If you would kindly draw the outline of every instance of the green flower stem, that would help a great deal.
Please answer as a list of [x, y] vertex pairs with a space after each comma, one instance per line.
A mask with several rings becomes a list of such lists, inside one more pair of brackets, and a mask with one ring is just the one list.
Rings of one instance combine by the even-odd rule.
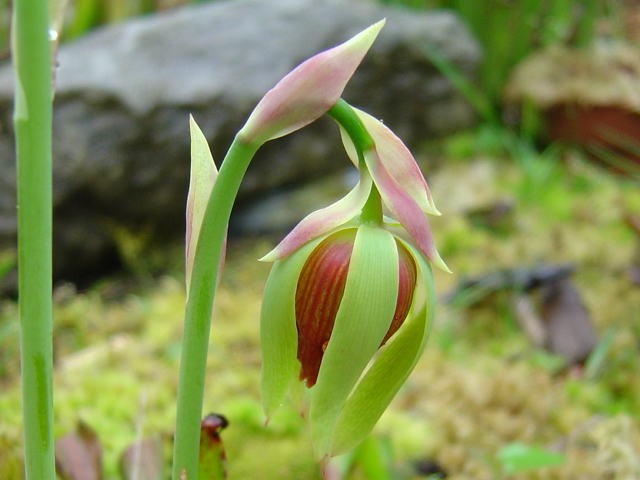
[[[341, 98], [327, 113], [338, 123], [343, 127], [354, 143], [360, 158], [361, 153], [375, 147], [375, 143], [362, 122], [352, 107]], [[362, 157], [360, 159], [362, 164]]]
[[217, 284], [218, 272], [224, 239], [232, 208], [243, 177], [250, 162], [260, 145], [244, 143], [236, 136], [221, 166], [218, 176], [211, 193], [203, 219], [196, 250], [185, 314], [185, 326], [181, 357], [177, 404], [177, 412], [172, 476], [173, 480], [179, 480], [182, 469], [186, 470], [187, 480], [197, 480], [197, 475], [205, 373], [213, 302]]
[[[375, 143], [364, 125], [352, 107], [345, 101], [341, 99], [327, 112], [333, 119], [342, 126], [353, 142], [359, 158], [359, 168], [362, 172], [367, 169], [364, 159], [363, 152], [375, 148]], [[383, 218], [382, 201], [377, 188], [374, 184], [368, 199], [362, 210], [361, 219], [364, 222], [372, 222], [382, 226]]]
[[27, 480], [55, 480], [53, 431], [52, 352], [52, 283], [51, 248], [52, 226], [51, 133], [52, 119], [51, 58], [48, 34], [48, 0], [18, 0], [14, 2], [13, 21], [13, 58], [15, 69], [15, 111], [14, 115], [17, 170], [19, 299], [21, 330], [21, 360], [25, 472]]

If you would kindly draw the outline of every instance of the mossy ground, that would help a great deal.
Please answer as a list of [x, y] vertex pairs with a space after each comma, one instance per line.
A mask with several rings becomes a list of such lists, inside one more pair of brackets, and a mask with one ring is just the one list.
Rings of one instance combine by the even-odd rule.
[[[454, 287], [462, 277], [514, 266], [570, 262], [576, 265], [575, 281], [601, 339], [608, 334], [612, 340], [596, 370], [588, 376], [578, 369], [557, 372], [557, 359], [532, 346], [516, 324], [506, 292], [470, 309], [439, 305], [433, 335], [418, 367], [375, 429], [374, 437], [387, 440], [399, 478], [410, 478], [413, 461], [433, 458], [449, 473], [449, 479], [640, 479], [640, 359], [640, 287], [631, 283], [626, 273], [637, 253], [638, 239], [623, 221], [627, 213], [640, 213], [640, 191], [633, 181], [617, 178], [577, 161], [551, 167], [552, 175], [541, 175], [502, 159], [480, 157], [449, 162], [427, 177], [442, 215], [431, 222], [439, 249], [454, 274], [435, 273], [440, 296]], [[117, 479], [117, 457], [135, 439], [137, 430], [162, 437], [169, 446], [173, 426], [184, 301], [183, 278], [178, 270], [114, 299], [109, 297], [115, 283], [106, 282], [80, 294], [65, 286], [57, 291], [55, 310], [55, 435], [71, 431], [79, 418], [91, 426], [103, 440], [106, 480]], [[303, 419], [289, 405], [265, 428], [258, 395], [260, 362], [258, 323], [261, 293], [270, 266], [255, 261], [273, 246], [272, 240], [231, 242], [212, 327], [204, 410], [227, 415], [231, 426], [223, 432], [231, 479], [319, 479]], [[0, 314], [0, 479], [20, 479], [20, 400], [17, 360], [17, 307], [5, 301]], [[507, 476], [499, 459], [499, 449], [514, 442], [560, 451], [566, 458], [561, 465]], [[514, 209], [499, 230], [473, 226], [467, 211], [507, 199]]]

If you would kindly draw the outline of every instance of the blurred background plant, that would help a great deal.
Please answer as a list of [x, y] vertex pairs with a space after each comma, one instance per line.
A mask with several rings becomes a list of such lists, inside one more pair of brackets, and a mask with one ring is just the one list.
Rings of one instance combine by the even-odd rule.
[[[500, 96], [503, 85], [513, 66], [535, 49], [560, 42], [575, 45], [586, 45], [592, 41], [596, 31], [597, 19], [608, 18], [608, 32], [622, 33], [624, 20], [623, 2], [612, 0], [525, 0], [521, 1], [493, 0], [478, 2], [471, 0], [372, 0], [388, 5], [420, 9], [444, 8], [454, 10], [467, 23], [473, 34], [480, 42], [484, 51], [484, 59], [480, 74], [480, 86], [490, 97], [497, 100]], [[119, 22], [127, 18], [157, 12], [184, 4], [218, 0], [69, 0], [65, 15], [63, 39], [75, 38], [100, 25]], [[8, 35], [10, 19], [10, 0], [1, 0], [0, 5], [0, 46], [5, 50], [8, 46]]]
[[[78, 37], [101, 25], [116, 23], [128, 18], [157, 12], [188, 3], [197, 3], [203, 0], [67, 0], [64, 10], [63, 27], [61, 37], [63, 41]], [[9, 55], [9, 33], [11, 17], [11, 0], [0, 0], [0, 50], [2, 59]]]
[[457, 12], [466, 23], [483, 49], [483, 59], [479, 73], [479, 88], [493, 104], [499, 103], [505, 83], [514, 66], [536, 49], [559, 43], [583, 46], [592, 42], [596, 32], [596, 21], [605, 17], [616, 19], [620, 14], [619, 2], [604, 0], [524, 0], [520, 1], [500, 0], [491, 0], [480, 2], [469, 0], [382, 0], [388, 5], [403, 5], [414, 8], [446, 8]]

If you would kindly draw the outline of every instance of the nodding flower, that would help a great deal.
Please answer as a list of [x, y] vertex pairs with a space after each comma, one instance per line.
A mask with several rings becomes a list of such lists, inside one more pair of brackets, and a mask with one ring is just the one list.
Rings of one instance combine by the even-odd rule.
[[[449, 271], [436, 250], [426, 214], [438, 215], [429, 188], [411, 152], [384, 123], [340, 100], [344, 88], [384, 24], [384, 19], [339, 46], [314, 56], [297, 67], [264, 96], [236, 137], [247, 164], [250, 158], [243, 149], [253, 153], [263, 143], [295, 131], [327, 113], [339, 124], [347, 155], [359, 171], [359, 181], [351, 191], [335, 203], [308, 215], [262, 260], [274, 263], [265, 287], [261, 315], [261, 345], [263, 357], [261, 385], [262, 403], [269, 420], [289, 395], [307, 413], [316, 459], [323, 460], [356, 447], [368, 434], [412, 371], [425, 348], [434, 315], [435, 297], [431, 265]], [[210, 210], [212, 188], [218, 177], [205, 137], [192, 120], [192, 169], [187, 211], [187, 289], [204, 214]], [[230, 171], [222, 162], [220, 178]]]
[[396, 135], [381, 122], [339, 99], [343, 90], [384, 24], [384, 20], [373, 25], [343, 44], [314, 56], [292, 71], [264, 96], [238, 134], [238, 139], [248, 145], [257, 146], [301, 128], [327, 113], [339, 124], [347, 155], [359, 171], [359, 182], [347, 195], [333, 204], [307, 216], [262, 260], [274, 262], [265, 289], [261, 314], [261, 343], [263, 355], [261, 390], [266, 415], [269, 420], [289, 394], [307, 412], [316, 457], [321, 460], [350, 450], [366, 437], [415, 366], [425, 346], [433, 317], [435, 301], [431, 264], [448, 271], [434, 244], [426, 214], [438, 215], [428, 186], [410, 151]]
[[392, 226], [358, 218], [305, 244], [289, 255], [275, 262], [266, 284], [261, 315], [261, 341], [263, 352], [262, 395], [266, 414], [269, 419], [282, 403], [290, 389], [293, 397], [301, 398], [299, 384], [309, 389], [308, 413], [315, 453], [318, 459], [348, 451], [364, 439], [415, 366], [425, 346], [432, 321], [435, 303], [432, 274], [429, 261], [404, 231]]
[[[361, 133], [343, 132], [343, 140], [348, 154], [360, 171], [360, 179], [355, 188], [339, 201], [304, 218], [263, 260], [275, 261], [264, 292], [261, 316], [261, 339], [263, 351], [262, 396], [267, 417], [271, 417], [289, 393], [300, 400], [300, 384], [309, 391], [308, 414], [316, 458], [321, 459], [348, 451], [364, 439], [415, 366], [426, 344], [435, 306], [431, 264], [449, 271], [435, 249], [426, 213], [438, 214], [425, 181], [413, 157], [401, 141], [382, 123], [340, 101], [335, 108], [356, 116]], [[341, 121], [341, 112], [329, 111], [337, 120]], [[385, 209], [396, 219], [385, 216]]]

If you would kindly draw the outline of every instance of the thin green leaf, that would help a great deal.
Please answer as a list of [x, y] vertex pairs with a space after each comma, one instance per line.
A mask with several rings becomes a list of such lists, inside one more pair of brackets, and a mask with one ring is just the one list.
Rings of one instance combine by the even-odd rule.
[[597, 379], [605, 369], [605, 363], [611, 352], [611, 348], [616, 335], [618, 332], [618, 328], [612, 325], [605, 333], [587, 359], [585, 363], [584, 375], [586, 380], [592, 381]]
[[197, 243], [204, 215], [210, 195], [218, 173], [206, 138], [192, 116], [190, 116], [191, 156], [190, 183], [187, 200], [186, 219], [186, 276], [187, 290], [189, 286]]
[[25, 479], [53, 480], [55, 476], [53, 422], [53, 386], [52, 307], [52, 173], [52, 123], [51, 52], [48, 34], [49, 25], [47, 1], [20, 1], [12, 4], [11, 55], [14, 67], [15, 90], [13, 119], [15, 136], [18, 245], [20, 339]]
[[557, 466], [563, 464], [565, 460], [565, 456], [559, 453], [554, 452], [535, 446], [529, 446], [518, 443], [510, 443], [501, 449], [498, 453], [498, 457], [506, 474], [513, 474], [546, 467]]
[[498, 117], [489, 97], [468, 78], [463, 73], [457, 66], [438, 49], [431, 46], [425, 45], [422, 50], [426, 56], [444, 76], [448, 80], [449, 80], [475, 109], [482, 118], [487, 122], [491, 124], [499, 124]]
[[577, 26], [576, 43], [577, 46], [582, 47], [591, 44], [596, 34], [595, 24], [600, 14], [600, 8], [603, 3], [596, 0], [587, 0], [582, 2], [582, 14]]

